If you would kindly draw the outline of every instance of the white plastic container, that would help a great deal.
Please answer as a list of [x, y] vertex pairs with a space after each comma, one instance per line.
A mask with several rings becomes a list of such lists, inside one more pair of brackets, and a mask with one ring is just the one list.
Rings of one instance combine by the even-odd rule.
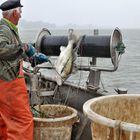
[[78, 121], [77, 111], [74, 109], [70, 107], [62, 105], [52, 105], [48, 104], [50, 105], [41, 105], [39, 109], [39, 106], [36, 107], [36, 109], [44, 114], [45, 114], [45, 116], [44, 118], [40, 118], [34, 117], [34, 140], [71, 140], [72, 125], [76, 122]]
[[95, 98], [87, 101], [84, 105], [83, 108], [85, 115], [91, 120], [91, 124], [92, 138], [94, 140], [140, 140], [140, 95], [136, 94], [125, 94], [121, 95], [113, 95]]

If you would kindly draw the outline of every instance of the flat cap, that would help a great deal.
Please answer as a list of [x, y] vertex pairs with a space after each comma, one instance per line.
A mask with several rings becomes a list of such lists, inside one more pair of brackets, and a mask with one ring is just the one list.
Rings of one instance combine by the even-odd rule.
[[3, 11], [9, 10], [12, 9], [19, 7], [23, 7], [20, 2], [20, 0], [8, 0], [6, 1], [0, 5], [0, 9]]

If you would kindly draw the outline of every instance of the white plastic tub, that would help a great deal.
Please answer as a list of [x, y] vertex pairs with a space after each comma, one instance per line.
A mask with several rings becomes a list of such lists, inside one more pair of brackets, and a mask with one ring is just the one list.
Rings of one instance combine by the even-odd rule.
[[122, 95], [113, 95], [95, 98], [87, 101], [84, 105], [83, 108], [85, 115], [91, 120], [91, 124], [92, 138], [94, 140], [140, 140], [140, 95], [136, 94], [126, 94]]
[[73, 108], [67, 106], [61, 105], [41, 105], [39, 110], [39, 106], [36, 107], [36, 109], [45, 114], [45, 116], [44, 118], [34, 117], [34, 140], [70, 140], [71, 138], [72, 127], [74, 123], [78, 121], [77, 111]]

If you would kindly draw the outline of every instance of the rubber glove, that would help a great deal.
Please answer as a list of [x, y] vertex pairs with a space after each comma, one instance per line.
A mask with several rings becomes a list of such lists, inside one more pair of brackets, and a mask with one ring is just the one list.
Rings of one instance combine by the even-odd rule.
[[35, 56], [36, 50], [33, 45], [29, 43], [28, 45], [27, 43], [27, 48], [25, 52], [26, 52], [26, 54], [29, 58], [33, 56], [34, 54]]
[[32, 67], [33, 67], [38, 64], [41, 64], [45, 62], [48, 62], [49, 60], [47, 56], [41, 53], [35, 53], [32, 58], [32, 62], [31, 63]]

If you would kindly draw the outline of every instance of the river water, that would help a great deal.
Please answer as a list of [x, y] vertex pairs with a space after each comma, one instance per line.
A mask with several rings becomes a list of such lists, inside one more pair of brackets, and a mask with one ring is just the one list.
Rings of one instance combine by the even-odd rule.
[[[131, 94], [139, 94], [140, 92], [140, 45], [140, 29], [131, 29], [127, 30], [125, 29], [121, 30], [121, 31], [123, 39], [123, 43], [125, 44], [126, 48], [125, 52], [122, 56], [120, 61], [119, 66], [117, 71], [111, 73], [109, 72], [102, 72], [101, 75], [101, 81], [100, 88], [103, 89], [104, 89], [110, 93], [110, 92], [114, 93], [115, 92], [114, 89], [117, 88], [124, 88], [128, 89], [128, 93]], [[20, 30], [20, 32], [21, 38], [23, 42], [36, 42], [36, 37], [40, 30], [32, 29], [28, 30]], [[87, 72], [80, 72], [74, 75], [75, 76], [70, 77], [71, 82], [83, 84], [83, 86], [85, 86], [84, 84], [86, 83], [88, 74]], [[51, 35], [65, 35], [67, 34], [67, 30], [51, 30], [49, 31], [53, 34]], [[99, 28], [99, 35], [109, 35], [112, 33], [113, 29], [112, 30], [102, 29], [100, 30]], [[75, 30], [81, 34], [91, 35], [93, 34], [93, 30]], [[102, 59], [97, 59], [97, 63], [99, 60], [99, 65], [101, 62], [101, 65], [108, 65], [109, 61], [111, 65], [111, 63], [110, 59], [108, 60], [101, 58]], [[86, 60], [80, 60], [80, 63], [81, 65], [87, 63], [92, 59], [90, 58], [86, 58]]]

